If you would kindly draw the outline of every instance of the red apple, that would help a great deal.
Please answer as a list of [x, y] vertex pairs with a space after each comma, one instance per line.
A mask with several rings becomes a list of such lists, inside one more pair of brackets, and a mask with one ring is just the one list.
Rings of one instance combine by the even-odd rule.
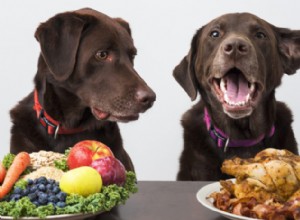
[[103, 157], [93, 161], [91, 164], [91, 167], [97, 170], [101, 176], [102, 178], [103, 185], [118, 184], [116, 185], [123, 186], [126, 180], [126, 171], [124, 165], [117, 159], [113, 157], [109, 156], [107, 157]]
[[97, 160], [99, 158], [109, 156], [114, 157], [113, 153], [112, 152], [109, 147], [102, 143], [97, 141], [91, 140], [86, 140], [77, 143], [74, 146], [70, 151], [67, 160], [67, 164], [70, 170], [71, 169], [72, 169], [83, 166], [90, 166], [93, 160]]

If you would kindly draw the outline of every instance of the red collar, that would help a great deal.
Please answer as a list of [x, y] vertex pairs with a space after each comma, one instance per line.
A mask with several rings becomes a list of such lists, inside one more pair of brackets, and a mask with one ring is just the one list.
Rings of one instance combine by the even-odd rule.
[[37, 117], [42, 125], [46, 128], [49, 135], [54, 135], [54, 138], [56, 138], [58, 134], [70, 134], [79, 133], [83, 131], [85, 129], [79, 128], [71, 128], [71, 129], [61, 126], [61, 123], [55, 120], [50, 116], [47, 113], [43, 108], [39, 102], [38, 98], [38, 94], [37, 90], [34, 90], [34, 104], [33, 108], [36, 112], [37, 113]]
[[255, 139], [232, 139], [220, 129], [213, 125], [209, 114], [207, 108], [204, 108], [204, 121], [206, 125], [208, 131], [212, 139], [214, 139], [217, 143], [218, 147], [224, 147], [224, 152], [226, 152], [228, 147], [250, 147], [255, 145], [261, 142], [267, 137], [271, 137], [274, 135], [275, 131], [275, 126], [273, 125], [268, 135], [264, 134], [262, 134]]

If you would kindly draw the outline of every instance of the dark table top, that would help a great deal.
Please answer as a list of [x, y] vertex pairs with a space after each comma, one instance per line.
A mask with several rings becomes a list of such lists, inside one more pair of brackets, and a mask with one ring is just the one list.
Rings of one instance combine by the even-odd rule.
[[108, 212], [101, 214], [92, 219], [107, 220], [222, 220], [225, 218], [218, 214], [202, 206], [196, 199], [196, 194], [201, 187], [211, 182], [172, 181], [139, 181], [138, 184], [139, 191], [135, 194], [134, 194], [127, 200], [125, 205], [121, 205]]

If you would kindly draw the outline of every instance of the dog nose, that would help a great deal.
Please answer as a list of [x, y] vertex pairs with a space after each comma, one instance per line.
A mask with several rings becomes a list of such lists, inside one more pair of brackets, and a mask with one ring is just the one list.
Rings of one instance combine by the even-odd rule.
[[147, 107], [151, 107], [152, 106], [154, 101], [156, 100], [156, 95], [150, 88], [149, 90], [143, 89], [139, 89], [136, 91], [135, 98], [139, 104], [140, 103], [143, 106]]
[[227, 40], [224, 43], [223, 49], [224, 53], [230, 56], [233, 55], [244, 55], [248, 54], [250, 45], [243, 39], [241, 38], [231, 38]]

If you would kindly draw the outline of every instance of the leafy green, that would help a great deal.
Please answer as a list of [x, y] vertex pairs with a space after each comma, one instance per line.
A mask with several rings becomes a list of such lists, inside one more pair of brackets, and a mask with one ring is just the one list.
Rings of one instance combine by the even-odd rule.
[[[115, 206], [120, 204], [124, 204], [131, 194], [137, 192], [136, 179], [136, 175], [130, 171], [126, 173], [126, 181], [123, 187], [112, 184], [114, 185], [103, 186], [101, 192], [93, 194], [87, 197], [82, 196], [74, 194], [68, 195], [66, 199], [66, 203], [67, 205], [63, 208], [55, 207], [49, 203], [49, 205], [36, 207], [33, 203], [31, 203], [28, 197], [24, 197], [16, 202], [5, 202], [7, 201], [0, 202], [0, 216], [11, 216], [14, 218], [19, 218], [25, 216], [40, 217], [38, 218], [42, 219], [49, 215], [69, 214], [86, 213], [94, 213], [100, 211], [109, 211]], [[19, 181], [18, 184], [23, 185], [22, 181]]]
[[[69, 168], [67, 164], [67, 160], [66, 159], [62, 159], [60, 160], [56, 160], [55, 159], [54, 164], [56, 168], [61, 170], [65, 172], [69, 170]], [[66, 149], [64, 155], [65, 153], [66, 158], [67, 158], [70, 152], [71, 148], [67, 148], [69, 149]]]
[[4, 156], [2, 163], [2, 164], [6, 169], [7, 170], [11, 165], [16, 155], [12, 154], [13, 153], [8, 153], [8, 154]]
[[28, 183], [26, 180], [22, 179], [19, 180], [15, 183], [14, 188], [19, 187], [17, 188], [25, 189]]
[[67, 164], [67, 160], [66, 159], [62, 159], [60, 160], [56, 160], [55, 159], [54, 164], [56, 168], [66, 172], [67, 170], [68, 172], [69, 168]]

